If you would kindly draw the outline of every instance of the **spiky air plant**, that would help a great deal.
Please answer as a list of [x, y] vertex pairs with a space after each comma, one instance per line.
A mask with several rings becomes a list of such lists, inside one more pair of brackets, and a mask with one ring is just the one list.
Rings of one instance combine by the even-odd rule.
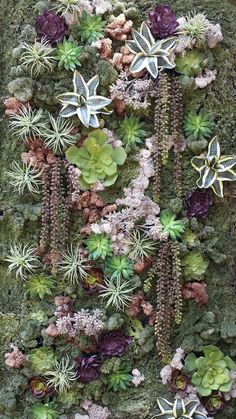
[[210, 24], [209, 20], [206, 17], [203, 13], [198, 13], [192, 12], [194, 13], [188, 13], [190, 14], [186, 17], [186, 21], [183, 24], [178, 31], [179, 34], [184, 36], [187, 41], [188, 41], [189, 45], [192, 45], [193, 40], [194, 41], [201, 45], [205, 44], [206, 38], [206, 34]]
[[64, 16], [68, 14], [71, 14], [75, 16], [79, 15], [81, 12], [81, 7], [80, 2], [77, 1], [79, 0], [57, 0], [58, 4], [52, 9], [55, 10], [57, 14], [62, 14], [60, 15]]
[[140, 72], [146, 69], [155, 80], [158, 77], [159, 69], [173, 69], [176, 65], [170, 61], [170, 56], [171, 52], [176, 45], [176, 39], [173, 37], [165, 39], [159, 40], [155, 40], [147, 24], [143, 22], [139, 32], [135, 30], [132, 30], [133, 40], [127, 42], [126, 44], [129, 49], [135, 56], [132, 62], [130, 67], [130, 71], [135, 74]]
[[20, 62], [26, 67], [26, 69], [30, 71], [31, 77], [36, 77], [42, 75], [46, 73], [51, 73], [54, 68], [56, 63], [55, 50], [47, 41], [42, 41], [40, 42], [36, 40], [33, 45], [26, 42], [21, 44], [22, 53], [20, 58]]
[[133, 230], [129, 237], [127, 241], [128, 247], [129, 245], [128, 256], [132, 261], [143, 260], [146, 258], [150, 258], [155, 251], [156, 249], [156, 245], [147, 235], [143, 234], [141, 234], [139, 230]]
[[74, 71], [75, 70], [77, 66], [81, 66], [81, 64], [79, 60], [79, 57], [83, 48], [76, 43], [78, 42], [71, 41], [64, 38], [63, 42], [57, 45], [56, 56], [57, 61], [58, 59], [58, 67], [61, 68], [65, 68], [66, 70], [70, 70]]
[[60, 261], [58, 266], [58, 270], [62, 273], [64, 278], [69, 280], [73, 285], [80, 283], [80, 281], [84, 279], [88, 276], [88, 272], [91, 267], [89, 263], [89, 259], [86, 258], [82, 253], [78, 244], [75, 248], [71, 247], [68, 247], [67, 251], [63, 253]]
[[57, 98], [62, 105], [63, 106], [60, 112], [60, 116], [64, 118], [68, 118], [77, 115], [82, 124], [88, 128], [90, 126], [97, 128], [99, 127], [99, 123], [97, 115], [101, 113], [108, 115], [112, 112], [106, 110], [106, 106], [110, 104], [112, 100], [96, 94], [96, 91], [99, 84], [99, 78], [97, 75], [92, 78], [86, 83], [84, 79], [80, 73], [76, 70], [74, 73], [73, 80], [74, 91], [60, 94]]
[[80, 37], [82, 42], [84, 42], [90, 44], [93, 42], [95, 42], [99, 39], [104, 37], [103, 30], [103, 29], [106, 24], [106, 22], [101, 20], [103, 19], [100, 16], [96, 15], [91, 15], [83, 11], [82, 15], [79, 17], [78, 22], [78, 34]]
[[155, 129], [154, 137], [155, 141], [154, 162], [155, 175], [154, 180], [154, 189], [155, 199], [159, 202], [161, 190], [161, 169], [167, 164], [169, 155], [169, 150], [172, 146], [175, 158], [174, 165], [175, 169], [174, 173], [176, 194], [181, 197], [181, 167], [182, 153], [185, 148], [185, 143], [182, 130], [183, 118], [183, 106], [181, 90], [178, 79], [175, 75], [171, 75], [164, 72], [160, 74], [159, 82], [157, 88], [157, 95], [155, 109], [154, 125]]
[[193, 168], [199, 172], [200, 174], [197, 185], [200, 189], [204, 188], [206, 189], [211, 187], [211, 188], [216, 195], [223, 198], [223, 181], [236, 181], [236, 171], [234, 170], [236, 163], [236, 156], [227, 156], [221, 155], [220, 146], [216, 136], [210, 142], [208, 146], [208, 151], [206, 156], [201, 155], [197, 157], [193, 157], [191, 161]]
[[145, 130], [143, 129], [144, 125], [144, 123], [140, 121], [141, 120], [137, 117], [133, 115], [126, 117], [120, 124], [120, 126], [118, 130], [118, 135], [122, 142], [126, 150], [129, 151], [136, 148], [140, 145], [147, 134]]
[[39, 259], [36, 255], [36, 247], [29, 245], [17, 244], [13, 244], [10, 248], [10, 253], [5, 260], [9, 263], [8, 270], [9, 272], [16, 271], [16, 277], [20, 277], [25, 280], [29, 274], [33, 274], [39, 265]]
[[55, 362], [53, 370], [47, 371], [46, 376], [48, 379], [48, 385], [53, 387], [54, 389], [60, 393], [63, 393], [67, 391], [72, 386], [74, 381], [76, 380], [76, 376], [75, 365], [74, 363], [70, 364], [70, 360], [68, 356], [66, 356], [62, 358], [60, 362], [58, 361]]
[[116, 280], [108, 279], [104, 279], [105, 285], [101, 285], [100, 290], [101, 288], [100, 297], [106, 300], [106, 307], [113, 306], [116, 310], [120, 311], [124, 311], [125, 307], [128, 306], [131, 300], [131, 296], [132, 292], [135, 288], [132, 281], [122, 280], [119, 276]]
[[53, 150], [53, 152], [61, 154], [64, 150], [73, 144], [77, 141], [77, 136], [71, 134], [72, 130], [73, 130], [74, 126], [70, 121], [67, 121], [60, 117], [55, 118], [49, 113], [50, 126], [45, 129], [42, 136], [47, 147]]
[[6, 173], [9, 178], [9, 183], [13, 188], [16, 191], [21, 195], [27, 190], [32, 194], [38, 194], [40, 191], [40, 187], [42, 184], [42, 171], [27, 164], [22, 164], [21, 166], [14, 160], [11, 166], [11, 170]]
[[43, 133], [47, 126], [47, 122], [43, 114], [43, 109], [33, 109], [29, 106], [25, 107], [25, 106], [19, 109], [17, 114], [13, 114], [10, 118], [9, 125], [10, 123], [11, 130], [16, 137], [24, 140], [25, 141], [30, 138], [41, 137]]
[[211, 136], [213, 129], [213, 125], [209, 117], [209, 115], [202, 113], [204, 112], [199, 112], [198, 114], [195, 112], [189, 112], [185, 117], [183, 127], [184, 125], [184, 130], [187, 136], [196, 140], [201, 140], [209, 138]]
[[156, 418], [169, 419], [207, 419], [207, 416], [203, 413], [197, 410], [200, 402], [193, 400], [186, 402], [185, 400], [178, 398], [173, 403], [163, 398], [158, 398], [157, 401], [159, 409], [162, 412], [153, 416], [152, 419]]

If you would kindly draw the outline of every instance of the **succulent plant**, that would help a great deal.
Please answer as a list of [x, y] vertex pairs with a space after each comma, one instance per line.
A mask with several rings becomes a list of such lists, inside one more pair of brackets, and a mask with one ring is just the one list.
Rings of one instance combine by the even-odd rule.
[[196, 51], [189, 51], [184, 55], [178, 56], [176, 59], [176, 71], [180, 73], [181, 74], [191, 77], [197, 76], [202, 70], [204, 61], [203, 56], [202, 54]]
[[51, 395], [54, 393], [54, 388], [48, 385], [46, 377], [42, 376], [31, 376], [28, 382], [29, 388], [30, 393], [36, 398], [38, 399], [42, 399]]
[[187, 387], [189, 383], [189, 379], [186, 373], [185, 375], [181, 370], [177, 370], [177, 369], [172, 372], [171, 381], [171, 387], [172, 389], [175, 393], [179, 391], [186, 391]]
[[91, 233], [86, 241], [86, 243], [87, 249], [89, 253], [90, 258], [92, 259], [96, 259], [100, 258], [104, 260], [111, 252], [111, 242], [109, 238], [106, 234], [101, 234]]
[[187, 280], [202, 280], [207, 269], [209, 264], [209, 261], [205, 260], [201, 253], [197, 250], [194, 250], [190, 251], [182, 258], [181, 263], [183, 270], [184, 275]]
[[199, 172], [200, 176], [197, 182], [197, 186], [200, 188], [207, 188], [211, 187], [216, 195], [222, 198], [223, 196], [223, 181], [236, 181], [236, 171], [233, 169], [236, 164], [236, 156], [221, 156], [221, 152], [219, 143], [216, 136], [210, 142], [208, 146], [208, 152], [206, 156], [202, 155], [197, 157], [193, 157], [191, 161], [193, 168]]
[[27, 70], [30, 70], [31, 77], [36, 76], [42, 75], [46, 73], [52, 73], [53, 69], [56, 62], [55, 51], [53, 47], [51, 46], [49, 42], [42, 40], [41, 42], [35, 41], [33, 45], [26, 42], [21, 44], [22, 53], [20, 58], [20, 62], [24, 65]]
[[152, 419], [156, 418], [171, 419], [207, 419], [207, 416], [201, 412], [197, 410], [200, 402], [193, 400], [186, 402], [182, 399], [177, 399], [172, 403], [167, 400], [163, 398], [158, 398], [157, 400], [158, 406], [161, 412], [161, 413], [156, 415], [152, 417]]
[[115, 356], [122, 356], [127, 350], [129, 346], [132, 341], [131, 337], [126, 335], [122, 329], [111, 330], [113, 331], [104, 332], [99, 335], [97, 343], [97, 349], [100, 354], [105, 357], [111, 358]]
[[89, 260], [83, 255], [79, 245], [74, 248], [72, 246], [67, 249], [67, 251], [63, 253], [60, 261], [58, 266], [58, 270], [62, 273], [65, 279], [69, 279], [72, 284], [78, 284], [81, 280], [85, 279], [88, 274], [87, 272], [91, 267], [89, 264]]
[[66, 157], [69, 162], [76, 165], [81, 170], [80, 183], [84, 189], [89, 189], [95, 182], [101, 181], [104, 186], [110, 186], [114, 184], [118, 175], [116, 166], [123, 165], [126, 159], [127, 155], [124, 149], [120, 147], [113, 148], [111, 144], [106, 143], [107, 136], [103, 131], [99, 130], [92, 131], [84, 142], [82, 147], [71, 146], [66, 152]]
[[185, 228], [184, 224], [182, 220], [176, 220], [176, 215], [173, 214], [167, 210], [165, 210], [161, 212], [160, 219], [161, 224], [163, 227], [162, 231], [162, 235], [166, 235], [168, 237], [173, 240], [177, 240], [181, 235], [184, 232]]
[[146, 135], [146, 133], [143, 129], [144, 123], [140, 121], [141, 120], [137, 117], [133, 115], [126, 117], [120, 124], [120, 126], [117, 132], [119, 137], [124, 145], [126, 150], [129, 151], [136, 148], [136, 146], [141, 144]]
[[124, 366], [119, 368], [119, 370], [112, 373], [107, 376], [107, 379], [108, 389], [113, 391], [116, 392], [120, 390], [125, 390], [130, 384], [132, 382], [133, 376], [130, 374], [131, 368], [127, 366]]
[[11, 128], [11, 130], [16, 137], [25, 141], [31, 138], [41, 137], [43, 133], [47, 126], [47, 122], [44, 116], [42, 109], [33, 109], [29, 106], [24, 106], [19, 109], [17, 114], [11, 115], [9, 123]]
[[79, 57], [83, 48], [77, 44], [77, 42], [64, 39], [62, 43], [57, 44], [56, 55], [56, 59], [58, 60], [58, 64], [59, 68], [65, 68], [66, 70], [70, 70], [74, 71], [75, 70], [77, 66], [81, 66], [81, 64], [79, 60]]
[[141, 26], [140, 33], [133, 29], [133, 40], [126, 42], [127, 46], [131, 52], [135, 55], [130, 67], [130, 71], [135, 74], [145, 69], [150, 73], [152, 77], [156, 79], [158, 77], [159, 69], [173, 69], [176, 65], [169, 60], [171, 52], [176, 45], [176, 41], [174, 37], [156, 41], [153, 36], [149, 28], [144, 21]]
[[54, 351], [50, 348], [45, 347], [42, 347], [38, 348], [32, 349], [28, 357], [29, 365], [32, 370], [38, 373], [44, 373], [50, 370], [54, 366], [55, 362], [55, 355]]
[[203, 13], [190, 13], [186, 18], [184, 23], [180, 26], [178, 33], [179, 33], [185, 37], [188, 41], [191, 46], [192, 41], [194, 41], [198, 43], [199, 44], [204, 44], [206, 40], [206, 34], [210, 24], [209, 20], [206, 17]]
[[84, 384], [86, 384], [99, 378], [100, 374], [101, 358], [97, 355], [91, 355], [83, 357], [79, 356], [75, 357], [76, 367], [76, 373], [77, 373], [76, 377], [78, 381]]
[[133, 230], [129, 237], [127, 241], [128, 247], [129, 245], [128, 256], [129, 258], [134, 261], [142, 260], [146, 258], [150, 258], [150, 256], [154, 253], [156, 249], [156, 245], [147, 235], [143, 234], [141, 234], [139, 230]]
[[51, 43], [52, 45], [63, 40], [67, 30], [67, 25], [64, 17], [58, 15], [51, 11], [46, 11], [41, 15], [37, 16], [36, 19], [35, 27], [37, 35], [40, 40], [45, 40]]
[[59, 418], [59, 414], [55, 407], [53, 403], [49, 403], [41, 404], [43, 403], [38, 403], [34, 405], [32, 409], [32, 419], [57, 419]]
[[111, 279], [115, 279], [123, 277], [123, 278], [128, 279], [133, 275], [133, 263], [125, 256], [124, 255], [120, 256], [115, 255], [107, 259], [105, 266], [105, 274]]
[[41, 275], [35, 275], [30, 277], [27, 282], [26, 286], [27, 292], [30, 296], [31, 298], [38, 297], [42, 300], [45, 296], [50, 295], [52, 295], [52, 291], [55, 286], [55, 282], [52, 278], [48, 277], [43, 274], [39, 274]]
[[226, 405], [226, 401], [222, 393], [218, 391], [213, 391], [210, 396], [202, 398], [201, 400], [205, 409], [211, 416], [223, 411], [224, 410]]
[[185, 364], [186, 369], [190, 372], [193, 372], [192, 379], [192, 384], [194, 384], [200, 396], [208, 396], [214, 391], [218, 390], [222, 392], [229, 392], [232, 386], [233, 380], [229, 372], [236, 369], [236, 365], [229, 356], [225, 356], [221, 350], [217, 347], [213, 345], [209, 345], [202, 348], [202, 351], [204, 355], [198, 358], [194, 353], [191, 353], [186, 357]]
[[171, 35], [175, 33], [176, 29], [179, 25], [175, 13], [170, 5], [163, 4], [159, 4], [153, 9], [155, 10], [150, 11], [148, 15], [149, 21], [148, 23], [151, 31], [155, 39], [161, 39], [166, 38]]
[[100, 295], [103, 299], [107, 300], [106, 307], [109, 307], [110, 305], [114, 306], [116, 310], [120, 310], [124, 311], [125, 307], [128, 306], [131, 300], [131, 296], [132, 292], [135, 288], [132, 280], [129, 281], [121, 280], [119, 276], [116, 280], [108, 279], [104, 279], [105, 285], [101, 285]]
[[27, 275], [31, 274], [36, 270], [39, 265], [39, 260], [36, 254], [36, 247], [30, 245], [14, 244], [10, 248], [10, 253], [5, 260], [9, 263], [8, 270], [9, 272], [16, 271], [16, 277], [21, 277], [22, 279], [26, 279]]
[[184, 121], [184, 130], [186, 135], [196, 140], [201, 140], [209, 138], [211, 136], [213, 129], [213, 125], [209, 117], [209, 115], [202, 113], [204, 112], [197, 113], [192, 111], [185, 116]]
[[42, 135], [42, 137], [48, 149], [52, 149], [54, 153], [58, 153], [60, 154], [67, 148], [76, 142], [79, 138], [75, 135], [70, 134], [75, 126], [69, 121], [67, 121], [61, 117], [55, 118], [50, 114], [49, 115], [50, 127], [46, 127]]
[[101, 285], [104, 285], [103, 272], [101, 269], [97, 268], [93, 268], [88, 271], [88, 275], [86, 276], [82, 282], [82, 286], [85, 290], [91, 294], [96, 293], [99, 291], [100, 291]]
[[57, 0], [58, 2], [58, 3], [54, 8], [53, 10], [55, 10], [57, 14], [62, 14], [60, 15], [65, 16], [69, 14], [77, 16], [81, 11], [81, 6], [78, 0]]
[[111, 103], [111, 99], [96, 95], [96, 91], [99, 83], [99, 78], [97, 75], [92, 78], [86, 83], [84, 79], [80, 73], [76, 69], [74, 72], [73, 81], [74, 91], [61, 94], [56, 98], [60, 101], [63, 106], [60, 112], [60, 116], [67, 118], [77, 115], [82, 124], [87, 127], [91, 126], [94, 128], [99, 128], [99, 122], [97, 116], [100, 113], [108, 115], [111, 113], [104, 108]]
[[103, 29], [106, 24], [106, 22], [101, 20], [103, 19], [100, 16], [96, 15], [91, 15], [83, 11], [82, 15], [79, 17], [78, 24], [77, 29], [78, 27], [78, 34], [80, 37], [82, 42], [85, 42], [89, 44], [96, 41], [100, 38], [103, 38]]
[[75, 365], [74, 363], [70, 364], [70, 360], [68, 356], [65, 356], [59, 361], [56, 360], [54, 364], [53, 369], [46, 372], [46, 376], [48, 379], [48, 385], [53, 387], [54, 389], [60, 393], [64, 393], [65, 392], [71, 387], [73, 383], [76, 379]]
[[194, 192], [189, 192], [186, 196], [184, 202], [184, 204], [187, 209], [187, 214], [189, 218], [195, 217], [198, 219], [202, 219], [206, 218], [208, 214], [209, 208], [213, 203], [213, 199], [211, 195], [206, 192], [202, 191], [192, 191]]
[[40, 193], [40, 187], [43, 183], [41, 179], [42, 175], [42, 171], [27, 164], [23, 164], [20, 166], [16, 161], [12, 161], [11, 170], [7, 171], [7, 176], [10, 178], [9, 183], [15, 191], [21, 195], [27, 190], [34, 195]]

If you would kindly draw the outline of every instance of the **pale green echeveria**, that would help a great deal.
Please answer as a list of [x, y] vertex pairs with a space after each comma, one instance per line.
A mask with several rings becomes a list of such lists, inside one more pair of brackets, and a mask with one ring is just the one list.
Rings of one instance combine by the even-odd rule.
[[236, 370], [236, 365], [230, 357], [224, 355], [220, 349], [213, 345], [209, 345], [202, 348], [204, 356], [197, 358], [195, 354], [191, 353], [188, 355], [185, 361], [185, 366], [188, 371], [191, 372], [195, 371], [192, 377], [192, 384], [194, 384], [200, 396], [208, 396], [214, 391], [229, 392], [232, 386], [233, 380], [229, 371]]
[[69, 118], [77, 115], [82, 124], [88, 128], [90, 126], [94, 128], [99, 128], [98, 114], [105, 114], [107, 115], [112, 113], [105, 108], [111, 103], [112, 100], [102, 96], [97, 95], [97, 88], [99, 84], [99, 79], [98, 74], [92, 78], [86, 83], [84, 79], [80, 73], [76, 70], [74, 71], [73, 82], [74, 91], [60, 94], [57, 98], [62, 105], [63, 106], [60, 112], [60, 116], [64, 118]]
[[82, 188], [89, 189], [94, 184], [99, 181], [101, 181], [105, 187], [113, 185], [118, 177], [117, 166], [123, 165], [126, 159], [127, 155], [123, 147], [118, 147], [114, 148], [111, 144], [106, 144], [107, 136], [103, 131], [98, 129], [91, 132], [80, 148], [73, 146], [69, 147], [66, 153], [66, 157], [69, 162], [77, 166], [81, 170], [80, 183]]
[[155, 40], [149, 28], [145, 22], [143, 22], [139, 32], [135, 30], [132, 30], [133, 40], [126, 42], [127, 46], [129, 49], [135, 56], [131, 64], [130, 71], [133, 73], [138, 73], [143, 70], [147, 70], [155, 80], [158, 77], [159, 69], [173, 69], [176, 65], [170, 61], [170, 56], [171, 52], [176, 45], [176, 38], [173, 37], [165, 39], [159, 40]]
[[197, 157], [193, 157], [191, 161], [193, 168], [199, 172], [200, 174], [197, 184], [198, 187], [208, 189], [210, 186], [216, 195], [223, 198], [223, 181], [236, 181], [236, 171], [233, 169], [236, 164], [236, 156], [221, 156], [220, 146], [216, 136], [210, 142], [208, 146], [208, 152], [206, 156], [202, 155]]
[[156, 415], [151, 418], [174, 419], [207, 419], [207, 416], [203, 413], [197, 410], [200, 402], [193, 400], [186, 402], [182, 399], [176, 399], [173, 403], [161, 397], [157, 399], [158, 406], [161, 413]]

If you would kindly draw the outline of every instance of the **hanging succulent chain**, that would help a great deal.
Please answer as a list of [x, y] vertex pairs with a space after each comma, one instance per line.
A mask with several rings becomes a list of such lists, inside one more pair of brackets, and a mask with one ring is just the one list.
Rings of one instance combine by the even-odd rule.
[[180, 254], [178, 242], [177, 243], [176, 241], [171, 243], [172, 261], [173, 265], [172, 272], [172, 276], [174, 283], [174, 296], [173, 294], [175, 305], [175, 322], [176, 324], [180, 324], [182, 319], [182, 298], [181, 281], [182, 275], [180, 258]]

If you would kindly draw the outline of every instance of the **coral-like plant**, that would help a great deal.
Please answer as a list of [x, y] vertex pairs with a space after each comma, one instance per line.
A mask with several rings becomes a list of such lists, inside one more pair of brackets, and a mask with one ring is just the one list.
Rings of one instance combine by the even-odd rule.
[[190, 51], [185, 54], [186, 55], [178, 56], [176, 59], [176, 71], [180, 73], [181, 74], [191, 77], [197, 76], [202, 70], [204, 61], [203, 56], [202, 54], [196, 51]]
[[16, 277], [21, 277], [22, 279], [26, 279], [27, 275], [31, 274], [36, 270], [39, 265], [39, 260], [36, 254], [36, 247], [28, 245], [18, 244], [13, 244], [10, 248], [10, 253], [5, 260], [9, 263], [8, 270], [9, 272], [16, 271]]
[[51, 46], [49, 42], [43, 40], [40, 42], [36, 40], [33, 45], [26, 42], [24, 42], [21, 46], [22, 53], [20, 57], [20, 61], [26, 68], [30, 70], [31, 77], [35, 76], [36, 77], [43, 74], [52, 72], [56, 62], [55, 51], [53, 47]]
[[74, 249], [72, 246], [67, 249], [67, 251], [63, 253], [60, 261], [58, 267], [59, 272], [63, 273], [64, 278], [69, 280], [73, 284], [78, 284], [82, 280], [86, 279], [88, 272], [91, 267], [89, 264], [89, 259], [82, 255], [81, 249], [77, 245]]
[[184, 224], [182, 220], [176, 220], [176, 215], [171, 213], [167, 210], [163, 210], [165, 211], [162, 211], [160, 217], [160, 221], [163, 227], [162, 234], [167, 236], [168, 237], [172, 240], [177, 240], [181, 235], [184, 232], [185, 228]]
[[75, 365], [74, 363], [70, 364], [70, 360], [68, 356], [66, 356], [62, 358], [60, 362], [56, 360], [53, 369], [47, 371], [46, 375], [48, 378], [48, 385], [53, 387], [57, 391], [60, 393], [63, 393], [67, 391], [73, 384], [73, 383], [76, 379]]
[[26, 289], [31, 298], [39, 297], [41, 300], [45, 298], [44, 297], [48, 295], [52, 295], [52, 291], [55, 286], [55, 281], [50, 277], [43, 275], [45, 274], [42, 274], [38, 275], [34, 275], [29, 278], [26, 285]]
[[199, 112], [198, 114], [195, 112], [191, 112], [185, 116], [184, 121], [184, 125], [183, 123], [185, 133], [187, 136], [196, 140], [201, 140], [209, 138], [211, 136], [213, 129], [213, 125], [209, 117], [209, 115], [202, 113], [204, 112]]
[[150, 258], [153, 253], [155, 252], [156, 248], [156, 244], [145, 234], [141, 234], [139, 230], [133, 230], [129, 237], [127, 241], [128, 247], [129, 245], [128, 256], [129, 258], [134, 261], [142, 260], [146, 258]]
[[77, 42], [64, 39], [63, 42], [57, 45], [56, 54], [56, 59], [58, 60], [58, 64], [59, 68], [65, 68], [66, 70], [70, 70], [74, 71], [75, 70], [77, 66], [81, 66], [81, 64], [79, 60], [79, 57], [83, 48], [79, 46]]
[[27, 190], [32, 194], [38, 194], [40, 191], [40, 187], [42, 184], [41, 176], [42, 178], [42, 171], [27, 164], [22, 164], [22, 167], [14, 160], [11, 166], [11, 170], [7, 172], [8, 177], [10, 178], [9, 183], [14, 189], [16, 191], [21, 195]]
[[126, 115], [125, 119], [120, 123], [120, 126], [118, 130], [118, 135], [121, 140], [127, 151], [137, 148], [138, 145], [140, 145], [147, 134], [145, 130], [143, 129], [144, 125], [144, 123], [140, 121], [141, 120], [137, 117], [133, 115], [132, 115], [128, 117]]
[[178, 32], [182, 35], [187, 39], [189, 45], [191, 45], [193, 41], [194, 41], [201, 45], [205, 43], [206, 39], [206, 34], [209, 27], [210, 22], [209, 21], [203, 13], [190, 13], [186, 18], [183, 24], [182, 23]]
[[108, 389], [113, 391], [116, 392], [120, 390], [124, 390], [131, 384], [133, 377], [130, 373], [132, 369], [128, 366], [124, 366], [119, 368], [119, 370], [112, 373], [107, 376], [107, 379]]
[[88, 238], [86, 241], [87, 250], [88, 250], [90, 258], [92, 259], [96, 259], [100, 258], [104, 260], [105, 258], [111, 254], [111, 242], [109, 238], [106, 234], [100, 234], [92, 233]]
[[70, 121], [67, 121], [60, 117], [55, 118], [49, 113], [50, 127], [46, 127], [42, 134], [42, 138], [43, 138], [45, 143], [48, 148], [53, 150], [54, 153], [61, 153], [67, 148], [73, 144], [77, 141], [77, 136], [71, 134], [74, 127]]
[[30, 138], [41, 137], [44, 131], [47, 126], [46, 120], [43, 114], [43, 109], [33, 109], [29, 106], [23, 106], [18, 110], [17, 114], [12, 114], [9, 122], [11, 130], [16, 137], [24, 140], [25, 141]]
[[71, 146], [66, 153], [67, 160], [71, 163], [76, 165], [81, 171], [80, 183], [83, 188], [87, 189], [100, 180], [104, 186], [110, 186], [114, 184], [118, 175], [117, 170], [117, 166], [124, 164], [127, 155], [123, 147], [118, 147], [114, 148], [111, 144], [106, 144], [107, 136], [103, 131], [99, 130], [92, 131], [84, 142], [82, 147]]
[[233, 384], [233, 380], [229, 372], [236, 369], [236, 365], [229, 356], [225, 356], [221, 350], [217, 347], [213, 345], [209, 345], [202, 348], [204, 356], [198, 358], [194, 353], [190, 353], [187, 357], [185, 361], [185, 366], [188, 371], [191, 372], [195, 371], [192, 377], [192, 384], [194, 384], [200, 396], [209, 396], [213, 391], [218, 390], [222, 392], [229, 392]]
[[38, 403], [37, 403], [33, 406], [32, 411], [32, 419], [58, 419], [59, 415], [59, 413], [56, 409], [53, 403], [49, 402], [51, 403], [44, 403], [46, 404]]
[[108, 279], [104, 279], [105, 285], [101, 285], [101, 289], [100, 296], [106, 300], [106, 307], [113, 306], [116, 310], [120, 310], [124, 311], [125, 307], [128, 306], [131, 300], [131, 296], [132, 292], [135, 288], [133, 282], [133, 281], [122, 280], [119, 276], [116, 280]]
[[133, 40], [126, 42], [127, 46], [130, 50], [135, 56], [132, 62], [130, 67], [130, 71], [135, 74], [140, 72], [146, 69], [151, 75], [155, 79], [158, 77], [159, 69], [173, 69], [175, 66], [175, 64], [171, 62], [169, 58], [171, 52], [176, 45], [176, 41], [174, 37], [156, 41], [153, 36], [149, 28], [145, 22], [143, 22], [139, 32], [135, 30], [132, 31], [133, 36]]
[[44, 373], [52, 369], [55, 363], [55, 356], [54, 352], [51, 348], [45, 347], [42, 347], [38, 348], [32, 349], [28, 357], [29, 365], [32, 370], [38, 373]]
[[98, 96], [96, 92], [99, 82], [99, 78], [97, 75], [92, 78], [86, 83], [84, 79], [80, 73], [75, 69], [73, 79], [73, 83], [74, 91], [60, 94], [57, 98], [62, 105], [63, 106], [60, 112], [60, 116], [67, 118], [77, 115], [82, 124], [87, 127], [91, 126], [94, 128], [99, 128], [99, 122], [97, 116], [100, 113], [108, 115], [112, 112], [107, 111], [105, 107], [111, 103], [111, 99], [106, 98], [102, 96]]
[[78, 23], [77, 29], [78, 27], [78, 34], [80, 37], [82, 42], [84, 42], [90, 44], [93, 42], [97, 41], [98, 39], [103, 38], [103, 29], [106, 24], [106, 22], [101, 20], [103, 19], [100, 16], [96, 15], [91, 15], [87, 13], [86, 14], [85, 10], [79, 18]]
[[182, 258], [181, 263], [183, 270], [184, 276], [189, 280], [202, 280], [205, 273], [208, 267], [209, 263], [209, 261], [204, 258], [200, 252], [196, 250], [193, 250], [189, 252]]
[[200, 402], [193, 400], [186, 402], [182, 399], [177, 398], [173, 403], [163, 398], [158, 398], [157, 401], [159, 409], [162, 412], [152, 417], [152, 419], [156, 418], [171, 419], [207, 419], [207, 416], [203, 413], [197, 410]]
[[236, 171], [233, 169], [236, 164], [236, 157], [232, 155], [233, 156], [225, 156], [221, 155], [220, 146], [216, 136], [210, 142], [208, 146], [208, 151], [207, 156], [201, 155], [197, 157], [193, 157], [191, 161], [193, 168], [199, 172], [200, 174], [197, 184], [199, 188], [207, 188], [211, 187], [215, 194], [223, 199], [223, 181], [236, 181]]
[[105, 273], [110, 279], [114, 279], [115, 280], [118, 278], [122, 278], [122, 277], [126, 279], [131, 278], [129, 277], [133, 275], [133, 265], [131, 261], [125, 256], [119, 256], [115, 255], [109, 258], [108, 258], [105, 264]]

